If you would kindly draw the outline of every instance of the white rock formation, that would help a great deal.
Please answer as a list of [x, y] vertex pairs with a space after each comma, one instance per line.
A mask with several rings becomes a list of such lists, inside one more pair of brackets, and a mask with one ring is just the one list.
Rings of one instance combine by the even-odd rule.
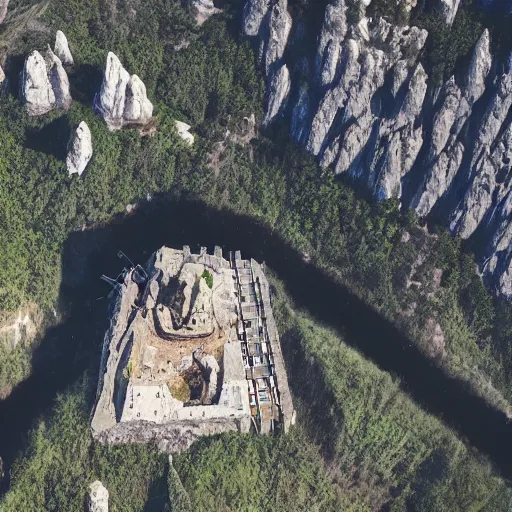
[[62, 108], [67, 109], [71, 106], [72, 100], [70, 92], [70, 86], [67, 74], [59, 58], [54, 54], [48, 45], [46, 56], [46, 64], [48, 77], [55, 96], [55, 106], [58, 108]]
[[8, 8], [9, 0], [0, 0], [0, 22], [1, 24], [4, 20], [7, 14]]
[[452, 25], [458, 10], [460, 4], [460, 0], [440, 0], [440, 7], [445, 19], [447, 24], [451, 26]]
[[145, 124], [152, 118], [153, 106], [147, 97], [146, 88], [144, 84], [137, 75], [132, 75], [128, 83], [126, 90], [126, 98], [124, 114], [124, 118], [126, 122], [131, 123]]
[[4, 82], [6, 77], [4, 72], [1, 66], [0, 67], [0, 87], [2, 86]]
[[316, 59], [316, 76], [322, 86], [329, 86], [334, 80], [341, 52], [341, 46], [347, 32], [347, 22], [346, 15], [347, 7], [344, 0], [336, 0], [333, 4], [329, 4], [326, 9], [323, 25], [318, 44]]
[[64, 66], [73, 66], [74, 62], [69, 46], [68, 41], [65, 35], [62, 31], [58, 30], [56, 33], [56, 38], [54, 47], [54, 51], [55, 55], [59, 58]]
[[243, 19], [243, 31], [246, 36], [257, 36], [259, 33], [264, 19], [269, 9], [272, 0], [248, 0], [244, 6]]
[[153, 106], [147, 97], [145, 86], [137, 75], [130, 76], [114, 53], [108, 52], [104, 77], [100, 92], [96, 96], [94, 102], [94, 108], [105, 120], [110, 130], [120, 129], [126, 125], [144, 125], [152, 118]]
[[306, 143], [308, 136], [308, 123], [310, 107], [309, 88], [307, 85], [303, 84], [300, 89], [298, 99], [294, 107], [293, 111], [290, 131], [291, 135], [299, 144], [303, 145]]
[[272, 123], [272, 122], [282, 110], [285, 106], [290, 90], [291, 83], [289, 71], [286, 65], [283, 65], [275, 74], [271, 81], [268, 96], [269, 96], [267, 110], [265, 117], [262, 123], [264, 127]]
[[493, 193], [496, 186], [497, 174], [503, 170], [503, 166], [509, 166], [512, 155], [512, 127], [510, 120], [500, 140], [496, 140], [499, 133], [503, 130], [505, 121], [512, 104], [512, 72], [502, 76], [495, 93], [491, 100], [483, 117], [475, 139], [470, 167], [470, 176], [465, 181], [466, 192], [463, 198], [453, 211], [450, 220], [450, 229], [458, 234], [463, 238], [468, 238], [476, 229], [493, 202]]
[[478, 41], [473, 52], [471, 61], [469, 65], [465, 80], [465, 96], [469, 104], [472, 105], [481, 97], [485, 90], [485, 82], [492, 65], [492, 57], [490, 43], [490, 37], [489, 30], [485, 29]]
[[287, 8], [287, 0], [279, 0], [272, 8], [270, 14], [268, 29], [268, 37], [266, 43], [266, 51], [264, 57], [264, 66], [267, 76], [268, 76], [274, 63], [278, 64], [283, 56], [290, 32], [292, 24], [292, 20]]
[[38, 51], [34, 51], [26, 59], [21, 79], [22, 95], [29, 115], [41, 115], [50, 111], [55, 108], [56, 100], [54, 92], [48, 76], [45, 60]]
[[88, 505], [88, 512], [108, 512], [109, 506], [108, 508], [109, 495], [108, 491], [103, 485], [100, 481], [97, 480], [89, 486], [89, 492], [87, 501]]
[[183, 122], [179, 121], [175, 121], [175, 125], [179, 136], [190, 145], [193, 145], [195, 140], [194, 136], [190, 133], [191, 126]]
[[488, 222], [488, 226], [492, 226], [492, 236], [487, 247], [486, 256], [483, 266], [484, 275], [487, 281], [494, 284], [496, 290], [499, 294], [512, 299], [512, 224], [510, 220], [512, 217], [512, 178], [509, 173], [509, 180], [503, 184], [496, 200], [496, 205]]
[[192, 0], [191, 5], [195, 12], [196, 16], [196, 21], [200, 26], [206, 21], [213, 15], [217, 13], [221, 12], [221, 9], [215, 8], [213, 0]]
[[[368, 143], [373, 126], [378, 120], [378, 116], [372, 110], [372, 100], [377, 91], [384, 85], [387, 73], [392, 73], [392, 94], [396, 97], [416, 61], [418, 55], [426, 40], [427, 33], [414, 27], [395, 27], [383, 20], [371, 20], [363, 18], [351, 38], [343, 39], [346, 29], [338, 19], [338, 40], [343, 40], [341, 56], [335, 73], [338, 77], [332, 88], [328, 89], [321, 101], [313, 117], [306, 148], [321, 159], [322, 165], [327, 166], [335, 163], [336, 173], [343, 173], [350, 169], [352, 174], [359, 176], [362, 172], [359, 162], [360, 153]], [[380, 136], [393, 141], [388, 150], [397, 152], [402, 145], [392, 133], [413, 123], [421, 110], [426, 90], [426, 75], [422, 68], [417, 67], [410, 84], [412, 91], [397, 106], [397, 115], [379, 128]], [[316, 78], [322, 86], [329, 85], [332, 69], [325, 65], [325, 59], [320, 73]], [[324, 35], [333, 45], [332, 24], [325, 22], [317, 54], [322, 53]], [[416, 141], [415, 147], [403, 148], [409, 168], [414, 163], [413, 156], [417, 155], [420, 144]], [[340, 124], [340, 134], [329, 141], [334, 121], [340, 112], [344, 112]], [[393, 161], [390, 153], [387, 158], [389, 172]], [[373, 189], [376, 178], [374, 174], [369, 181]], [[397, 183], [397, 178], [393, 177], [390, 182]], [[337, 1], [331, 8], [341, 5]], [[333, 15], [325, 15], [329, 21]], [[405, 172], [404, 168], [401, 161], [400, 168]]]
[[80, 177], [82, 175], [93, 155], [92, 138], [90, 130], [87, 124], [82, 121], [79, 125], [74, 135], [74, 137], [68, 153], [66, 162], [69, 175], [77, 173]]
[[485, 30], [476, 45], [464, 81], [462, 90], [452, 77], [443, 87], [443, 99], [440, 107], [434, 116], [431, 144], [427, 156], [425, 176], [410, 205], [421, 216], [428, 215], [437, 202], [449, 188], [459, 171], [465, 149], [464, 145], [457, 139], [464, 125], [470, 117], [474, 103], [480, 99], [485, 90], [486, 80], [492, 64], [489, 33]]
[[431, 169], [430, 173], [423, 186], [416, 194], [411, 203], [411, 207], [414, 208], [420, 217], [428, 215], [438, 200], [442, 195], [450, 186], [460, 167], [464, 153], [464, 146], [458, 141], [453, 147], [449, 153], [443, 151]]
[[[348, 8], [355, 6], [347, 0], [330, 0], [323, 14], [323, 25], [317, 37], [317, 48], [313, 59], [307, 56], [295, 63], [288, 62], [286, 48], [292, 24], [285, 0], [246, 0], [244, 12], [244, 34], [258, 38], [260, 60], [267, 78], [267, 112], [263, 123], [266, 127], [277, 119], [288, 101], [290, 135], [317, 158], [322, 166], [329, 166], [337, 173], [348, 172], [353, 179], [362, 182], [377, 199], [400, 198], [404, 207], [412, 207], [423, 218], [434, 210], [448, 222], [452, 231], [466, 238], [477, 230], [488, 239], [512, 241], [496, 234], [499, 216], [499, 234], [512, 223], [511, 214], [504, 216], [510, 172], [509, 129], [512, 105], [512, 59], [493, 58], [489, 30], [484, 30], [475, 46], [466, 70], [460, 70], [441, 87], [429, 80], [419, 61], [428, 33], [415, 27], [395, 26], [385, 19], [365, 17], [365, 11], [371, 0], [360, 0], [358, 21], [352, 23]], [[509, 277], [510, 253], [497, 249], [487, 253], [481, 267], [495, 288], [503, 291], [507, 287], [501, 283]], [[437, 0], [448, 24], [452, 23], [458, 11], [460, 0]], [[417, 4], [416, 0], [395, 0], [407, 14]], [[308, 30], [298, 23], [293, 35], [294, 42], [300, 40]]]
[[42, 115], [50, 111], [55, 108], [61, 108], [68, 109], [72, 101], [69, 80], [60, 60], [49, 47], [44, 57], [37, 51], [32, 52], [26, 59], [21, 77], [21, 94], [29, 115]]

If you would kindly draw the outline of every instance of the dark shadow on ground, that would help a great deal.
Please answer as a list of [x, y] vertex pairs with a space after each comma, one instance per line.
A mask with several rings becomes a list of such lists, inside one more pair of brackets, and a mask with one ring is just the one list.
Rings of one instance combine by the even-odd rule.
[[52, 155], [57, 159], [63, 161], [66, 159], [68, 142], [71, 136], [71, 130], [67, 116], [64, 115], [55, 119], [40, 129], [29, 128], [26, 134], [26, 143], [27, 147], [34, 150], [48, 155]]
[[128, 217], [118, 218], [108, 225], [70, 235], [62, 252], [62, 283], [60, 299], [67, 312], [66, 318], [60, 326], [50, 330], [35, 354], [33, 375], [0, 404], [0, 454], [8, 468], [26, 446], [27, 432], [39, 416], [49, 410], [56, 393], [64, 389], [88, 368], [98, 369], [101, 345], [108, 321], [105, 297], [110, 290], [98, 279], [102, 272], [115, 278], [123, 266], [115, 255], [122, 249], [135, 263], [145, 263], [153, 251], [164, 245], [175, 247], [190, 245], [193, 252], [203, 245], [212, 250], [214, 245], [221, 245], [225, 252], [240, 249], [244, 258], [252, 257], [267, 264], [286, 285], [287, 290], [297, 307], [305, 309], [318, 321], [337, 329], [347, 343], [357, 349], [383, 369], [400, 377], [404, 388], [419, 405], [457, 431], [471, 444], [489, 456], [504, 476], [512, 478], [512, 425], [503, 413], [494, 409], [483, 400], [473, 395], [466, 384], [448, 376], [430, 360], [420, 353], [413, 343], [370, 307], [312, 265], [304, 261], [301, 255], [286, 244], [274, 233], [251, 218], [213, 209], [190, 201], [154, 200]]
[[92, 105], [95, 95], [100, 89], [102, 84], [103, 76], [102, 70], [95, 66], [87, 64], [80, 64], [68, 69], [68, 73], [70, 84], [71, 94], [74, 100], [88, 106]]

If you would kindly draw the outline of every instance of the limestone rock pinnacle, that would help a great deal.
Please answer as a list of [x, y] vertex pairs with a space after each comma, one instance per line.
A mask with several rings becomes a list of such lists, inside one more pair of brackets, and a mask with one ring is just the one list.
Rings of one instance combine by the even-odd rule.
[[88, 505], [88, 512], [108, 512], [108, 506], [109, 494], [107, 489], [103, 485], [100, 481], [97, 480], [89, 486], [89, 492], [87, 501]]
[[130, 76], [114, 53], [109, 52], [107, 57], [104, 77], [100, 92], [96, 96], [94, 102], [94, 108], [105, 120], [110, 130], [120, 129], [126, 125], [144, 125], [152, 118], [153, 106], [147, 97], [145, 85], [137, 75]]
[[47, 73], [45, 60], [41, 54], [37, 51], [33, 51], [26, 60], [22, 74], [21, 86], [23, 98], [29, 115], [41, 115], [50, 111], [55, 107], [56, 101], [55, 95]]
[[74, 62], [71, 52], [69, 48], [68, 41], [65, 35], [62, 31], [58, 30], [56, 34], [56, 38], [54, 47], [54, 51], [55, 55], [59, 58], [64, 66], [73, 66]]
[[79, 125], [76, 131], [68, 153], [66, 162], [69, 175], [77, 173], [80, 177], [86, 168], [93, 155], [92, 138], [90, 130], [87, 124], [82, 121]]

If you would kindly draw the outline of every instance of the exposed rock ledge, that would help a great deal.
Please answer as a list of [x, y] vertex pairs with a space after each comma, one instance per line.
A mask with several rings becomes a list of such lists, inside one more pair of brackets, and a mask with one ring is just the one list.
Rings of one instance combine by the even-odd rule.
[[107, 57], [104, 77], [100, 92], [96, 96], [94, 100], [94, 108], [105, 120], [110, 130], [117, 130], [128, 125], [145, 125], [152, 119], [153, 105], [147, 97], [146, 86], [136, 74], [130, 76], [114, 53], [109, 52]]

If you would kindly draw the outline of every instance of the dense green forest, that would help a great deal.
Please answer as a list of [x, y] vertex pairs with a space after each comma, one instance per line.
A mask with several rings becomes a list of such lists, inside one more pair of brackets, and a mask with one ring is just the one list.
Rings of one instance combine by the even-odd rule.
[[[280, 127], [242, 146], [225, 135], [243, 133], [243, 118], [253, 113], [261, 120], [265, 90], [251, 46], [239, 34], [240, 1], [197, 29], [190, 13], [177, 1], [153, 0], [112, 3], [95, 0], [52, 0], [41, 20], [49, 29], [14, 37], [6, 25], [3, 34], [13, 52], [5, 62], [11, 93], [0, 96], [0, 310], [11, 310], [31, 300], [46, 310], [58, 304], [62, 247], [71, 232], [108, 222], [113, 216], [161, 192], [170, 198], [189, 197], [256, 218], [392, 321], [448, 372], [470, 383], [474, 390], [503, 409], [512, 398], [511, 307], [493, 301], [475, 270], [473, 258], [447, 232], [425, 233], [413, 215], [400, 213], [396, 202], [370, 204], [293, 145]], [[289, 438], [260, 438], [230, 435], [204, 440], [174, 460], [174, 468], [151, 447], [106, 448], [92, 444], [88, 423], [94, 385], [89, 374], [58, 399], [54, 410], [35, 425], [28, 449], [13, 469], [11, 489], [1, 507], [6, 510], [81, 510], [85, 488], [95, 478], [101, 478], [112, 495], [112, 510], [159, 510], [170, 499], [171, 510], [374, 510], [388, 501], [397, 512], [410, 505], [416, 510], [506, 510], [511, 498], [509, 491], [488, 464], [435, 419], [425, 414], [399, 389], [399, 384], [342, 343], [338, 336], [295, 309], [276, 280], [276, 312], [292, 373], [293, 365], [315, 360], [318, 364], [308, 370], [330, 401], [320, 405], [328, 412], [324, 425], [314, 424], [313, 405], [299, 399], [300, 425]], [[57, 111], [40, 118], [28, 118], [17, 96], [17, 76], [27, 52], [52, 42], [56, 28], [66, 32], [76, 62], [69, 75], [75, 102], [68, 112]], [[130, 130], [111, 133], [91, 109], [94, 94], [99, 90], [106, 52], [114, 51], [129, 71], [140, 75], [156, 108], [158, 130], [154, 136], [142, 138]], [[70, 133], [84, 119], [93, 135], [94, 155], [84, 176], [68, 177], [64, 161]], [[30, 346], [0, 352], [0, 388], [6, 391], [30, 374]], [[175, 133], [173, 119], [190, 122], [197, 137], [193, 149], [183, 144]], [[438, 322], [444, 334], [444, 344], [434, 347], [426, 327]], [[467, 33], [455, 59], [469, 50]]]

